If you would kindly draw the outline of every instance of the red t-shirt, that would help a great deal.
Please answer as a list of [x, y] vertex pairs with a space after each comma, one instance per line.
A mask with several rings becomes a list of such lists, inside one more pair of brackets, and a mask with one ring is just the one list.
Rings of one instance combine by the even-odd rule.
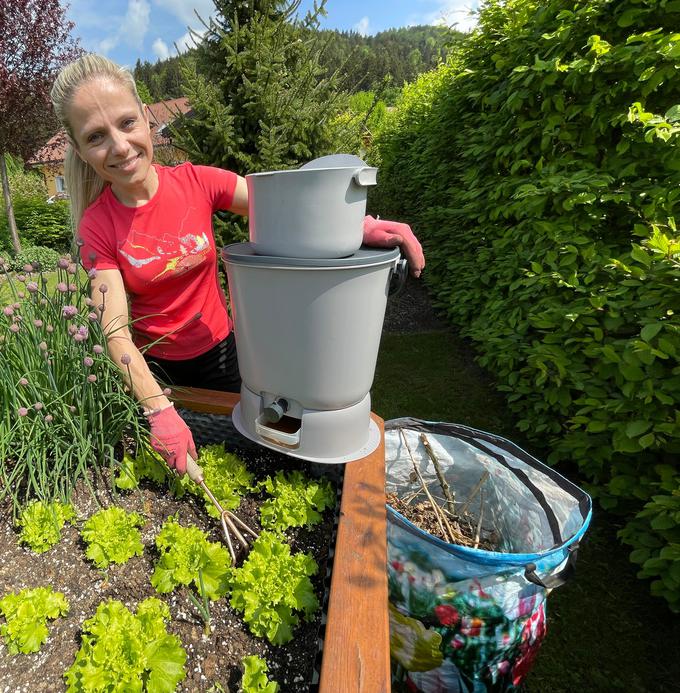
[[231, 327], [224, 294], [219, 286], [217, 257], [211, 215], [217, 210], [228, 209], [232, 202], [237, 180], [235, 173], [216, 168], [185, 163], [176, 167], [155, 166], [159, 181], [158, 190], [149, 202], [137, 208], [127, 207], [117, 200], [109, 187], [87, 208], [79, 225], [79, 235], [82, 240], [81, 259], [85, 269], [120, 269], [130, 302], [133, 336], [136, 346], [141, 347], [163, 337], [145, 353], [165, 359], [179, 360], [192, 358], [206, 352], [229, 334]]

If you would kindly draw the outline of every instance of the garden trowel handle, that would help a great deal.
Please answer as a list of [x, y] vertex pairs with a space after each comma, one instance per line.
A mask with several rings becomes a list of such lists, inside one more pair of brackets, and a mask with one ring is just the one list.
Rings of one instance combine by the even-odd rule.
[[200, 485], [204, 480], [204, 475], [203, 470], [188, 452], [187, 455], [187, 466], [186, 471], [189, 476], [196, 484]]

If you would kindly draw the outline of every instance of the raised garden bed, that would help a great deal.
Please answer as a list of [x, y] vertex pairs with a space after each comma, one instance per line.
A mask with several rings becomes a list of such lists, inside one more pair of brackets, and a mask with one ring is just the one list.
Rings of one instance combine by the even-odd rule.
[[[339, 509], [325, 512], [322, 523], [312, 528], [286, 531], [293, 551], [311, 553], [319, 566], [319, 573], [311, 578], [317, 596], [324, 605], [308, 623], [301, 619], [293, 641], [280, 647], [252, 635], [225, 597], [211, 604], [212, 633], [205, 637], [202, 620], [183, 589], [162, 596], [172, 612], [167, 632], [178, 636], [187, 653], [186, 674], [177, 691], [208, 691], [218, 681], [224, 690], [238, 690], [240, 678], [240, 663], [244, 656], [258, 654], [269, 663], [269, 677], [279, 683], [282, 691], [389, 691], [389, 635], [386, 605], [387, 601], [384, 487], [384, 454], [382, 446], [368, 457], [344, 466], [326, 470], [246, 444], [238, 453], [259, 478], [281, 469], [301, 469], [311, 477], [322, 472], [334, 479], [341, 493]], [[38, 653], [9, 656], [4, 646], [0, 645], [0, 679], [7, 690], [64, 691], [63, 673], [73, 662], [80, 643], [80, 632], [84, 620], [92, 616], [98, 604], [108, 598], [118, 599], [133, 610], [145, 597], [158, 596], [149, 581], [156, 555], [153, 541], [163, 521], [178, 512], [181, 524], [205, 530], [213, 541], [220, 541], [219, 522], [206, 514], [203, 503], [193, 497], [176, 499], [161, 487], [143, 483], [139, 491], [122, 494], [118, 502], [127, 510], [141, 513], [146, 520], [142, 528], [143, 553], [120, 565], [112, 564], [106, 572], [97, 569], [85, 556], [85, 547], [76, 527], [66, 525], [61, 542], [45, 554], [36, 554], [18, 545], [16, 532], [5, 515], [0, 529], [0, 596], [29, 586], [48, 585], [65, 594], [71, 606], [68, 614], [48, 623], [50, 637]], [[195, 389], [175, 393], [178, 406], [210, 415], [218, 430], [237, 401], [237, 396]], [[246, 496], [237, 514], [254, 527], [258, 522], [258, 497]], [[73, 501], [82, 515], [89, 516], [97, 509], [88, 489], [81, 490]], [[97, 493], [107, 494], [103, 484]]]

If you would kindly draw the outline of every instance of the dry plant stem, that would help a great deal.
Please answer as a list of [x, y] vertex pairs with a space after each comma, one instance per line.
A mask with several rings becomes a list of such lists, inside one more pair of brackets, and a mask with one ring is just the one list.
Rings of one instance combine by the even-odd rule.
[[[453, 540], [453, 532], [449, 524], [447, 519], [442, 511], [434, 500], [418, 469], [403, 429], [399, 428], [400, 433], [402, 437], [412, 463], [415, 472], [428, 499], [433, 509], [442, 533], [450, 544]], [[449, 531], [445, 528], [444, 523], [447, 525]]]
[[482, 488], [480, 491], [480, 510], [479, 517], [475, 534], [474, 543], [473, 548], [477, 549], [479, 545], [481, 529], [483, 519], [484, 509], [484, 491]]
[[458, 515], [462, 516], [466, 513], [472, 501], [476, 495], [478, 493], [489, 476], [489, 472], [485, 471], [478, 482], [473, 489], [469, 497], [461, 509]]
[[449, 511], [453, 514], [455, 513], [455, 498], [451, 491], [449, 486], [442, 472], [438, 459], [435, 454], [427, 437], [424, 433], [420, 433], [420, 438], [430, 459], [432, 462], [436, 472], [438, 480], [444, 494]]

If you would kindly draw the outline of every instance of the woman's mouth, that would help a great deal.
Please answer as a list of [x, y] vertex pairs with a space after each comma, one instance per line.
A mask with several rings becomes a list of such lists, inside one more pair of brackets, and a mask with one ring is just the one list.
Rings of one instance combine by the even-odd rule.
[[141, 156], [141, 153], [124, 161], [116, 164], [111, 165], [111, 167], [124, 172], [132, 170], [135, 168], [136, 164]]

